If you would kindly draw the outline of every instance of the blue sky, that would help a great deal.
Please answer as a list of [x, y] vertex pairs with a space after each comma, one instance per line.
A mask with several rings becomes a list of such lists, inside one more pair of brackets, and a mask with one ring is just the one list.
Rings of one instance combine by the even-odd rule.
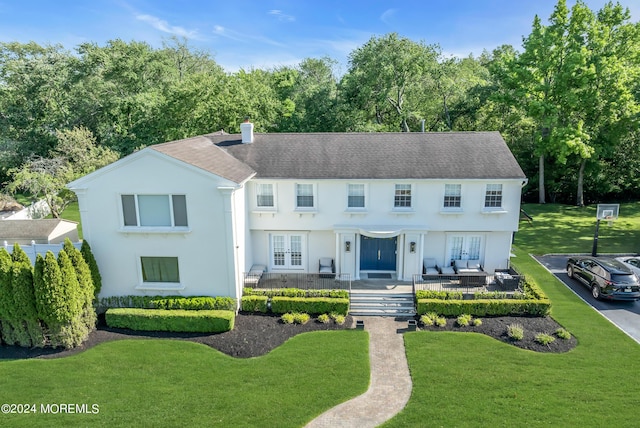
[[[396, 32], [413, 40], [440, 45], [446, 55], [466, 56], [470, 54], [479, 55], [483, 49], [491, 50], [502, 44], [511, 44], [519, 50], [523, 36], [529, 35], [534, 15], [539, 15], [546, 24], [557, 0], [408, 0], [400, 1], [322, 0], [223, 0], [0, 0], [0, 41], [11, 41], [61, 44], [70, 50], [83, 42], [94, 42], [100, 45], [111, 39], [144, 41], [157, 48], [172, 35], [188, 38], [191, 46], [210, 52], [218, 63], [231, 73], [239, 69], [264, 68], [298, 64], [303, 58], [329, 56], [340, 63], [338, 72], [346, 72], [348, 54], [365, 43], [372, 37]], [[620, 0], [621, 4], [631, 10], [633, 22], [640, 18], [640, 0]], [[594, 11], [602, 7], [607, 0], [586, 0], [586, 4]], [[570, 7], [576, 0], [568, 0]]]

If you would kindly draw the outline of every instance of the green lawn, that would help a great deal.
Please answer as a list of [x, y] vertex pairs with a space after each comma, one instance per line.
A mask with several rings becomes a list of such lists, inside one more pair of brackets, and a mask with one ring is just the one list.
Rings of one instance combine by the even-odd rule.
[[[516, 244], [527, 252], [536, 254], [559, 253], [591, 253], [596, 223], [596, 205], [582, 207], [554, 204], [525, 204], [522, 208], [534, 218], [532, 223], [521, 221], [519, 230], [516, 234]], [[634, 253], [640, 251], [640, 202], [621, 204], [620, 208], [619, 219], [610, 226], [605, 222], [601, 222], [599, 230], [598, 253]]]
[[[475, 426], [508, 427], [531, 426], [632, 427], [638, 425], [638, 414], [631, 402], [639, 390], [634, 367], [640, 359], [640, 346], [590, 308], [527, 254], [590, 252], [595, 224], [595, 207], [579, 208], [554, 205], [528, 205], [524, 209], [535, 217], [532, 225], [523, 223], [516, 237], [514, 266], [521, 271], [535, 278], [553, 302], [552, 316], [578, 339], [578, 347], [566, 354], [541, 354], [519, 349], [474, 333], [418, 332], [405, 334], [405, 342], [413, 383], [412, 397], [404, 411], [385, 425], [391, 427], [422, 426]], [[640, 233], [640, 203], [621, 205], [621, 218], [613, 227], [601, 226], [599, 252], [637, 252]]]
[[[73, 357], [55, 360], [27, 360], [0, 363], [0, 376], [3, 380], [0, 402], [29, 403], [96, 403], [101, 407], [99, 415], [2, 415], [3, 426], [81, 425], [208, 426], [302, 426], [320, 412], [365, 391], [368, 383], [368, 346], [366, 333], [357, 331], [308, 333], [294, 338], [265, 357], [239, 361], [200, 345], [175, 341], [122, 341], [105, 344]], [[394, 427], [419, 426], [603, 426], [636, 427], [638, 416], [633, 404], [638, 391], [634, 367], [640, 359], [640, 346], [583, 303], [527, 254], [590, 252], [595, 224], [595, 207], [581, 208], [549, 204], [523, 206], [534, 218], [532, 225], [523, 221], [516, 237], [514, 266], [534, 278], [553, 301], [552, 316], [578, 339], [578, 347], [565, 354], [542, 354], [525, 351], [474, 333], [418, 332], [405, 334], [406, 349], [413, 381], [412, 397], [404, 411], [385, 425]], [[640, 247], [640, 202], [621, 206], [620, 218], [612, 227], [601, 225], [599, 247], [600, 253], [637, 252]]]
[[75, 414], [0, 415], [0, 425], [5, 426], [151, 426], [300, 427], [325, 410], [366, 391], [369, 377], [368, 336], [366, 332], [354, 330], [308, 333], [297, 336], [263, 357], [248, 359], [234, 359], [203, 345], [178, 340], [125, 340], [106, 343], [72, 357], [50, 360], [25, 360], [0, 362], [0, 403], [36, 403], [39, 411], [40, 404], [64, 403], [98, 404], [100, 413], [87, 415]]

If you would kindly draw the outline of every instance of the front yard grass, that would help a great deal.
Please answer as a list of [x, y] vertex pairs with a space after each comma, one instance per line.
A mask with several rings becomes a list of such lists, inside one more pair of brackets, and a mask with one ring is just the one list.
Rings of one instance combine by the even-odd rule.
[[[519, 349], [474, 333], [418, 332], [405, 334], [405, 345], [413, 382], [413, 392], [407, 407], [396, 417], [384, 425], [390, 427], [421, 426], [493, 426], [497, 427], [552, 426], [609, 426], [626, 427], [637, 426], [637, 410], [628, 402], [638, 391], [634, 365], [640, 358], [640, 346], [574, 295], [569, 289], [533, 259], [528, 254], [565, 253], [573, 252], [590, 253], [595, 225], [595, 207], [579, 208], [547, 204], [523, 207], [535, 217], [532, 225], [522, 223], [516, 238], [513, 263], [519, 271], [534, 278], [552, 302], [552, 317], [576, 337], [579, 346], [566, 354], [540, 354]], [[601, 224], [599, 246], [599, 253], [634, 253], [640, 248], [640, 203], [621, 204], [620, 219], [611, 227]]]
[[306, 333], [295, 337], [265, 356], [251, 359], [235, 359], [203, 345], [177, 340], [124, 340], [105, 343], [71, 357], [49, 360], [21, 360], [0, 362], [0, 378], [4, 380], [0, 393], [0, 403], [36, 403], [39, 411], [41, 404], [62, 403], [99, 404], [99, 414], [1, 414], [2, 426], [85, 426], [90, 425], [119, 426], [257, 426], [300, 427], [322, 412], [367, 390], [369, 379], [368, 333], [355, 330], [339, 331]]

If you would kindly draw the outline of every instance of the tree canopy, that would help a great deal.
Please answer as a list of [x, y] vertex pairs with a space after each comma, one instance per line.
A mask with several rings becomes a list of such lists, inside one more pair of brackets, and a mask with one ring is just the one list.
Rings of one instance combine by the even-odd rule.
[[396, 33], [374, 36], [350, 53], [347, 71], [342, 76], [336, 73], [336, 61], [331, 58], [306, 58], [295, 66], [225, 72], [208, 52], [195, 49], [185, 40], [171, 38], [157, 49], [144, 42], [113, 40], [101, 45], [85, 42], [68, 51], [63, 46], [10, 42], [0, 43], [0, 179], [5, 191], [22, 191], [46, 200], [56, 216], [74, 196], [63, 189], [67, 182], [148, 145], [222, 130], [234, 134], [245, 116], [250, 116], [258, 132], [337, 132], [370, 131], [391, 132], [500, 130], [530, 180], [524, 194], [528, 200], [573, 202], [579, 205], [596, 201], [640, 197], [640, 158], [637, 138], [640, 100], [640, 24], [631, 21], [629, 11], [616, 3], [607, 3], [601, 10], [592, 11], [580, 0], [569, 10], [565, 0], [559, 0], [549, 19], [533, 16], [530, 33], [523, 38], [522, 49], [506, 45], [476, 57], [457, 58], [444, 55], [437, 43], [415, 41]]

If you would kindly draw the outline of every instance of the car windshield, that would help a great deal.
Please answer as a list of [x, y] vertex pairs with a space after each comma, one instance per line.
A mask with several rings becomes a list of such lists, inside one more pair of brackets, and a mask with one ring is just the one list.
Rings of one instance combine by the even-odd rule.
[[614, 283], [623, 284], [632, 284], [637, 282], [636, 277], [634, 274], [613, 274], [611, 275], [611, 279]]

